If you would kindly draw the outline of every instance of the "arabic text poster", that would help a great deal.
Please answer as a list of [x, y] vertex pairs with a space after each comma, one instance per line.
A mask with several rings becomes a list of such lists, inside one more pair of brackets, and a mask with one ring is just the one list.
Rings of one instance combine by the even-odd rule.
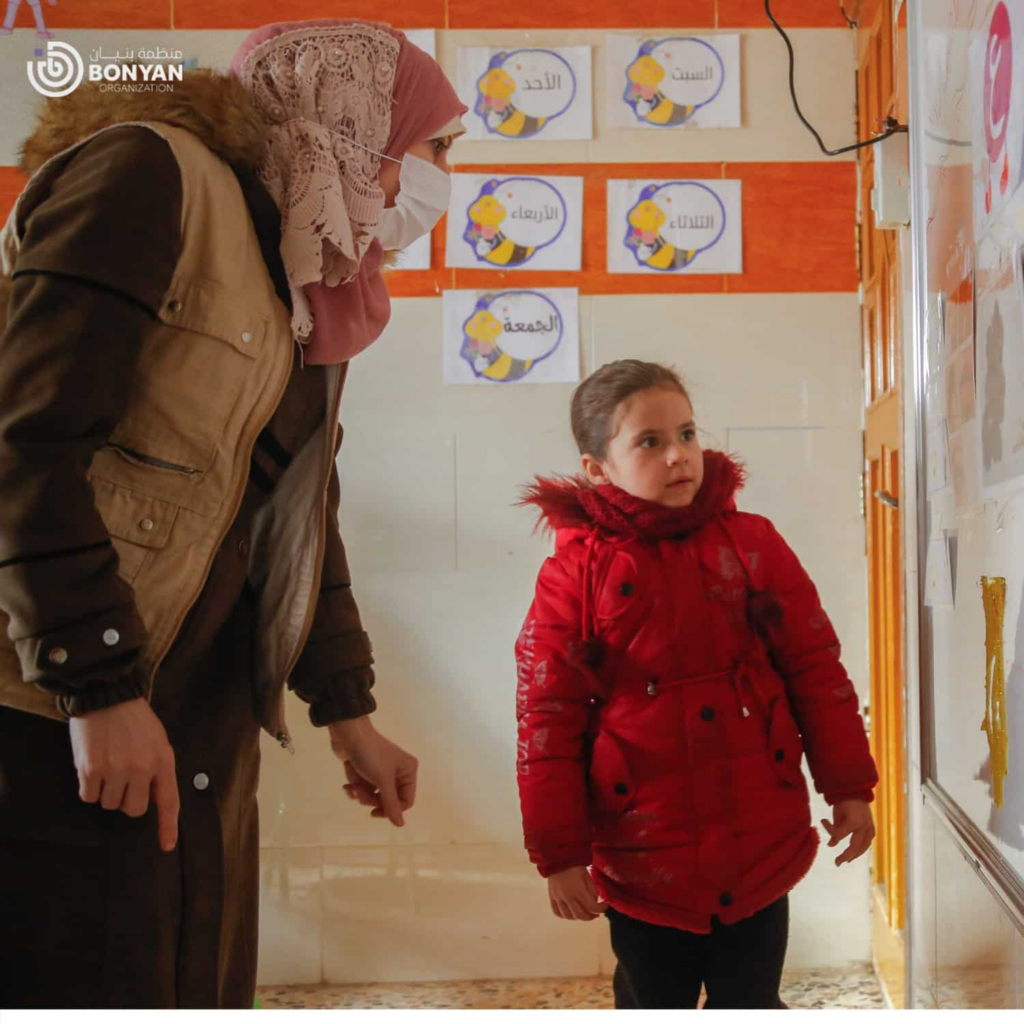
[[583, 190], [583, 178], [577, 177], [514, 175], [502, 176], [456, 175], [452, 183], [452, 200], [448, 215], [446, 263], [449, 267], [464, 268], [528, 269], [577, 271], [581, 269]]
[[593, 135], [591, 47], [498, 49], [474, 47], [459, 49], [457, 79], [459, 95], [471, 110], [466, 117], [467, 139], [484, 140], [590, 140]]
[[734, 34], [703, 37], [670, 34], [653, 38], [628, 34], [609, 34], [606, 38], [606, 119], [610, 128], [642, 128], [660, 130], [679, 128], [733, 128], [741, 126], [741, 79], [740, 36]]
[[742, 183], [738, 180], [609, 180], [608, 185], [608, 210], [607, 269], [609, 273], [742, 273]]
[[578, 291], [574, 289], [520, 289], [508, 288], [488, 292], [456, 290], [444, 291], [443, 383], [488, 386], [540, 383], [574, 383], [580, 380]]

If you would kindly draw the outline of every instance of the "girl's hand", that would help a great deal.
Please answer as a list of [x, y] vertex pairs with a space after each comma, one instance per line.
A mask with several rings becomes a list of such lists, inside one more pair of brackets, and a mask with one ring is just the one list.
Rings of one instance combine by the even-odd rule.
[[600, 901], [596, 887], [587, 868], [579, 866], [552, 876], [548, 878], [549, 899], [555, 916], [568, 920], [591, 921], [603, 915], [607, 905]]
[[826, 819], [822, 819], [822, 824], [831, 836], [828, 847], [836, 847], [846, 836], [852, 836], [849, 846], [835, 861], [837, 866], [853, 861], [861, 856], [868, 850], [875, 835], [875, 829], [869, 804], [860, 800], [847, 800], [835, 804], [833, 811], [833, 823], [829, 823]]

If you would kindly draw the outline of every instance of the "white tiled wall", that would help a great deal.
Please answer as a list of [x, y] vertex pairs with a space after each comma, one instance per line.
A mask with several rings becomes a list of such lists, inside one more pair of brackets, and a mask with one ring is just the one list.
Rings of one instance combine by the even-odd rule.
[[[548, 541], [532, 532], [533, 514], [513, 507], [518, 487], [536, 473], [573, 472], [577, 462], [567, 419], [571, 385], [447, 389], [441, 384], [440, 299], [395, 300], [393, 321], [384, 337], [352, 365], [344, 402], [342, 523], [361, 611], [376, 648], [380, 729], [420, 757], [422, 778], [417, 805], [401, 832], [373, 819], [343, 797], [341, 772], [324, 735], [304, 722], [301, 705], [292, 707], [295, 758], [268, 743], [262, 785], [264, 892], [261, 979], [352, 981], [590, 974], [613, 967], [604, 922], [585, 925], [556, 921], [547, 907], [545, 889], [522, 848], [515, 778], [514, 645]], [[846, 648], [846, 663], [862, 692], [867, 688], [864, 549], [857, 490], [861, 463], [857, 301], [854, 295], [746, 296], [584, 297], [582, 369], [627, 355], [675, 363], [691, 384], [699, 420], [714, 442], [746, 457], [751, 478], [741, 506], [771, 516], [814, 576]], [[790, 966], [816, 966], [869, 959], [867, 862], [836, 869], [825, 853], [794, 895]], [[816, 798], [815, 821], [826, 813]]]
[[[514, 507], [518, 488], [536, 473], [575, 472], [578, 463], [568, 424], [570, 385], [446, 388], [441, 384], [441, 297], [395, 300], [387, 334], [353, 363], [343, 404], [342, 523], [360, 606], [377, 655], [378, 728], [421, 758], [418, 802], [402, 831], [374, 819], [343, 797], [341, 768], [298, 704], [290, 709], [297, 756], [266, 744], [261, 800], [264, 844], [261, 982], [449, 979], [610, 973], [614, 965], [604, 923], [568, 924], [550, 915], [544, 885], [523, 852], [515, 781], [514, 642], [531, 599], [536, 572], [551, 543], [533, 532], [533, 514]], [[859, 308], [855, 294], [719, 295], [580, 296], [581, 374], [625, 355], [673, 363], [689, 381], [706, 447], [730, 447], [747, 458], [752, 478], [742, 506], [773, 517], [814, 575], [845, 646], [847, 665], [862, 691], [867, 687], [863, 527], [857, 511], [861, 416]], [[796, 161], [822, 158], [793, 112], [788, 96], [784, 43], [770, 30], [743, 31], [743, 128], [675, 133], [606, 131], [603, 126], [603, 31], [438, 33], [438, 58], [453, 77], [458, 45], [594, 45], [595, 135], [593, 142], [459, 143], [458, 163], [629, 161]], [[823, 966], [870, 959], [866, 864], [836, 869], [825, 854], [794, 895], [790, 967]], [[792, 32], [799, 58], [797, 82], [806, 113], [837, 145], [851, 141], [854, 105], [853, 35], [843, 29]]]

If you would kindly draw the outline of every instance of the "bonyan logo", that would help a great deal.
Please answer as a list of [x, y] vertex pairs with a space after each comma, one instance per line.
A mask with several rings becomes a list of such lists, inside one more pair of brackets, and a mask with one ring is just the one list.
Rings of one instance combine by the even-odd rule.
[[[60, 98], [68, 95], [76, 89], [82, 82], [85, 72], [83, 59], [74, 47], [62, 41], [47, 41], [46, 58], [27, 62], [28, 79], [33, 88], [42, 95], [51, 98]], [[36, 58], [42, 58], [45, 54], [41, 48], [35, 51]]]

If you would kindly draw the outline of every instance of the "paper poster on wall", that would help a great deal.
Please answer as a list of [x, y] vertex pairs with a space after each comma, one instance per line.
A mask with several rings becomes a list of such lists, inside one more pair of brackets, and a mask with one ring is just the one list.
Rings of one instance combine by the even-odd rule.
[[1019, 4], [1009, 4], [1000, 0], [993, 8], [985, 27], [972, 42], [970, 52], [971, 86], [972, 90], [974, 175], [973, 202], [975, 239], [979, 241], [1021, 183], [1024, 166], [1024, 105], [1019, 100], [1024, 82], [1024, 11]]
[[593, 138], [591, 47], [581, 46], [548, 48], [534, 47], [504, 50], [482, 47], [460, 48], [458, 53], [457, 84], [459, 95], [471, 110], [466, 117], [467, 138], [478, 140], [588, 140]]
[[949, 439], [949, 474], [952, 479], [955, 505], [958, 509], [964, 507], [969, 499], [969, 492], [968, 465], [965, 450], [965, 442], [964, 433], [960, 432]]
[[609, 127], [661, 130], [677, 128], [731, 128], [741, 126], [740, 37], [734, 34], [701, 37], [670, 33], [656, 37], [633, 34], [610, 33], [606, 37], [606, 119]]
[[947, 414], [950, 433], [955, 433], [974, 419], [976, 402], [974, 366], [975, 358], [973, 343], [962, 347], [954, 357], [946, 371]]
[[660, 274], [669, 273], [742, 273], [742, 183], [738, 180], [609, 180], [607, 195], [607, 269], [609, 273]]
[[449, 290], [444, 292], [443, 383], [496, 386], [524, 383], [576, 383], [580, 378], [578, 295], [577, 289], [520, 289], [511, 288], [485, 292], [469, 290]]
[[448, 216], [446, 262], [449, 267], [578, 271], [581, 267], [583, 191], [583, 177], [515, 175], [489, 176], [455, 174], [452, 181], [452, 198]]
[[948, 547], [942, 535], [932, 537], [928, 546], [925, 579], [925, 605], [930, 607], [941, 606], [952, 606], [954, 602], [953, 586]]
[[[431, 233], [417, 240], [401, 252], [396, 265], [394, 269], [398, 271], [407, 270], [429, 270], [431, 266]], [[436, 57], [436, 34], [434, 29], [422, 29], [418, 30], [406, 30], [405, 34], [410, 41], [432, 57]]]
[[989, 498], [988, 488], [1002, 488], [1024, 476], [1024, 347], [1020, 344], [1024, 333], [1024, 277], [1021, 270], [1021, 251], [1001, 221], [978, 246], [977, 349], [977, 401], [981, 423], [982, 480]]
[[947, 487], [949, 474], [949, 458], [948, 439], [946, 422], [943, 420], [940, 424], [929, 429], [927, 437], [927, 453], [928, 493], [932, 494]]

